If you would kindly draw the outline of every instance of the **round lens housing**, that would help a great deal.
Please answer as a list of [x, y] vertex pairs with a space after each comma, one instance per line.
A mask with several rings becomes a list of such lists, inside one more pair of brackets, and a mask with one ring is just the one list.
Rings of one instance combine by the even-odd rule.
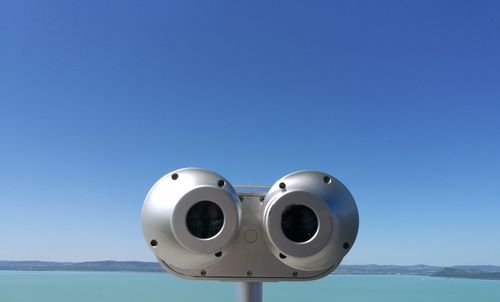
[[211, 201], [200, 201], [193, 205], [189, 210], [186, 215], [186, 224], [189, 231], [192, 235], [198, 238], [205, 239], [211, 238], [218, 234], [222, 228], [224, 223], [224, 217], [223, 213], [221, 209], [218, 205]]
[[281, 227], [284, 234], [287, 238], [294, 242], [301, 243], [305, 242], [311, 239], [316, 233], [318, 229], [318, 220], [316, 215], [313, 210], [306, 206], [302, 205], [291, 205], [284, 210], [282, 214], [281, 221]]

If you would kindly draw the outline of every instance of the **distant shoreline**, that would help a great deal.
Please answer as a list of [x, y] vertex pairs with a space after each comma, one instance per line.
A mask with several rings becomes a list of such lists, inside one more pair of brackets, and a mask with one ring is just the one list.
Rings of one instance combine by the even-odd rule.
[[[445, 267], [421, 265], [406, 266], [392, 265], [340, 265], [333, 274], [340, 275], [408, 275], [438, 277], [464, 278], [471, 279], [500, 280], [500, 266], [484, 265], [466, 265], [449, 267]], [[69, 271], [92, 272], [164, 272], [163, 268], [156, 262], [126, 261], [100, 261], [78, 262], [58, 262], [36, 261], [0, 261], [0, 271]]]

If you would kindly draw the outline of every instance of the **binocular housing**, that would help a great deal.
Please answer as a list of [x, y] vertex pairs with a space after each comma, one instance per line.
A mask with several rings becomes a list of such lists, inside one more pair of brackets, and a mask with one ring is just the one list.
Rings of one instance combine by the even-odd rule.
[[319, 171], [298, 171], [285, 176], [271, 186], [249, 192], [235, 186], [218, 174], [201, 168], [185, 168], [169, 173], [156, 182], [145, 199], [142, 211], [142, 225], [144, 236], [157, 259], [167, 271], [184, 278], [251, 282], [272, 281], [310, 280], [325, 276], [334, 270], [351, 248], [356, 238], [359, 221], [357, 207], [351, 194], [343, 184], [332, 176]]

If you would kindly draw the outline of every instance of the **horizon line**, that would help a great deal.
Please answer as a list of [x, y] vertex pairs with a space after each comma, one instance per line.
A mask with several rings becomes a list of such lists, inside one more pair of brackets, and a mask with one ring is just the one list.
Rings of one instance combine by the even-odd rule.
[[[80, 261], [72, 260], [68, 261], [60, 260], [10, 260], [0, 259], [0, 262], [41, 262], [64, 263], [78, 263], [101, 262], [130, 262], [153, 263], [157, 263], [160, 265], [158, 261], [131, 260], [114, 260], [110, 259], [104, 260], [86, 260]], [[467, 266], [491, 266], [500, 267], [500, 264], [465, 264], [443, 265], [433, 265], [420, 263], [418, 264], [379, 264], [375, 263], [363, 264], [350, 264], [352, 263], [346, 264], [341, 263], [338, 265], [367, 266], [373, 265], [382, 266], [402, 266], [400, 267], [416, 266], [442, 267]]]

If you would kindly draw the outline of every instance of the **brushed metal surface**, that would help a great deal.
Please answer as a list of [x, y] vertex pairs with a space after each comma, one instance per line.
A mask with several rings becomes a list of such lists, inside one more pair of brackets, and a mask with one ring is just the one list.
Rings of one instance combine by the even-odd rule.
[[[180, 277], [192, 279], [252, 282], [273, 281], [299, 281], [316, 279], [327, 275], [337, 267], [354, 243], [358, 228], [358, 212], [352, 196], [344, 185], [331, 176], [321, 172], [311, 171], [302, 171], [290, 174], [277, 181], [266, 193], [236, 192], [230, 183], [221, 176], [213, 172], [196, 168], [186, 168], [169, 173], [157, 182], [149, 192], [143, 207], [142, 218], [144, 236], [148, 243], [155, 239], [156, 246], [149, 245], [154, 254], [166, 270]], [[201, 200], [211, 200], [223, 209], [225, 221], [222, 229], [216, 236], [206, 239], [195, 238], [185, 227], [185, 214], [191, 206]], [[319, 225], [316, 234], [309, 240], [303, 243], [291, 242], [283, 233], [280, 222], [283, 209], [292, 204], [305, 205], [313, 210], [318, 219]], [[218, 186], [219, 179], [224, 181], [224, 186]], [[349, 247], [344, 249], [344, 242], [349, 242]], [[279, 187], [282, 182], [286, 184], [286, 188]], [[179, 177], [175, 180], [171, 177], [175, 174]]]
[[[318, 171], [299, 171], [287, 175], [276, 182], [268, 192], [263, 205], [262, 220], [269, 235], [269, 248], [274, 251], [273, 255], [284, 253], [287, 257], [279, 260], [287, 265], [299, 269], [310, 271], [324, 270], [339, 264], [348, 251], [344, 246], [346, 242], [352, 247], [357, 235], [359, 220], [357, 207], [351, 194], [343, 184], [332, 176]], [[283, 233], [280, 226], [281, 215], [286, 207], [293, 205], [305, 205], [314, 211], [319, 220], [319, 227], [314, 237], [307, 242], [299, 243], [289, 240]]]

